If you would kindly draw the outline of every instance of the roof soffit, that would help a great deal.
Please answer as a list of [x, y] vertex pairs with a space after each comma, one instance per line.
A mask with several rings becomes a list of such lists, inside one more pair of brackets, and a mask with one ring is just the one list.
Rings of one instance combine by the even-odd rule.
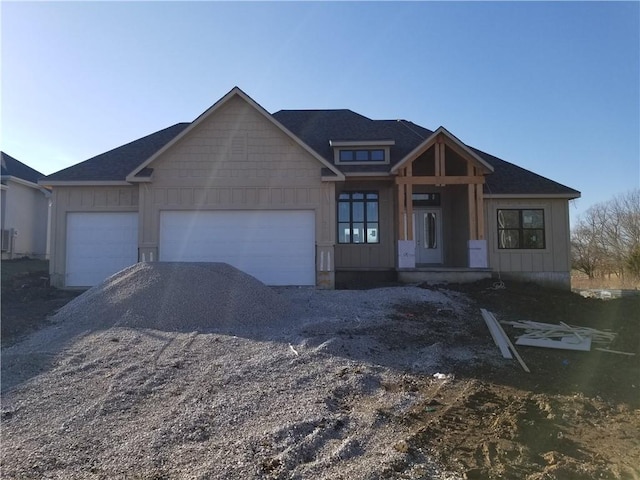
[[238, 87], [234, 88], [198, 117], [185, 129], [141, 164], [137, 168], [127, 175], [126, 180], [129, 182], [139, 182], [141, 177], [135, 177], [174, 145], [196, 128], [233, 98], [237, 96], [242, 99], [289, 137], [323, 165], [325, 167], [330, 169], [336, 176], [336, 180], [340, 180], [344, 179], [343, 174], [334, 166], [328, 162], [311, 148], [274, 118], [274, 117]]

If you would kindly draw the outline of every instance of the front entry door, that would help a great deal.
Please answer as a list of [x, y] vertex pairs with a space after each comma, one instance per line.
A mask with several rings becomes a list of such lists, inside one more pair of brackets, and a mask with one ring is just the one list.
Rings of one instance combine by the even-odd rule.
[[416, 245], [416, 264], [442, 264], [443, 262], [441, 209], [437, 208], [432, 208], [422, 209], [414, 209], [414, 234]]

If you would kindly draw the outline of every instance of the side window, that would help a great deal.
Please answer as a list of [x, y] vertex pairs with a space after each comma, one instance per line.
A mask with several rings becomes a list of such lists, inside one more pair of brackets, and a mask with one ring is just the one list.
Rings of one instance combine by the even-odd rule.
[[377, 192], [344, 192], [339, 195], [337, 208], [338, 228], [338, 243], [348, 244], [351, 243], [379, 243], [379, 222], [378, 213], [379, 197]]
[[544, 211], [540, 209], [497, 209], [498, 241], [498, 249], [545, 249], [545, 232]]

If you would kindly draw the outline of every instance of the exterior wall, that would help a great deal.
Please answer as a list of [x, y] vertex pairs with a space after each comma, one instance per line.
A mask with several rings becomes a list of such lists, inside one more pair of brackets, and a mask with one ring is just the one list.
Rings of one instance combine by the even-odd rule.
[[[366, 269], [370, 270], [383, 269], [394, 269], [396, 261], [395, 255], [396, 229], [394, 194], [395, 190], [390, 182], [360, 181], [356, 182], [349, 181], [340, 183], [336, 187], [335, 199], [342, 191], [377, 191], [379, 195], [379, 226], [380, 244], [342, 244], [336, 243], [335, 250], [335, 262], [337, 270], [346, 269]], [[336, 206], [334, 201], [334, 232], [337, 227], [335, 215]]]
[[50, 241], [51, 245], [50, 278], [51, 284], [56, 287], [61, 288], [65, 286], [64, 282], [66, 270], [66, 250], [67, 214], [71, 212], [131, 212], [138, 211], [138, 186], [79, 187], [57, 187], [53, 188], [52, 203]]
[[2, 193], [2, 228], [15, 230], [11, 244], [11, 251], [3, 253], [2, 258], [18, 258], [24, 256], [46, 258], [47, 252], [47, 236], [49, 201], [46, 195], [40, 189], [25, 185], [19, 182], [8, 180], [6, 189]]
[[[564, 199], [485, 199], [485, 223], [487, 230], [489, 265], [496, 273], [504, 274], [506, 278], [514, 278], [533, 281], [563, 288], [570, 288], [570, 235], [568, 201]], [[497, 235], [497, 210], [503, 208], [527, 209], [532, 208], [543, 209], [545, 218], [545, 248], [528, 250], [499, 250]]]
[[335, 235], [335, 197], [333, 184], [321, 182], [321, 164], [306, 151], [241, 98], [233, 97], [149, 165], [153, 170], [152, 183], [140, 184], [140, 254], [148, 258], [158, 258], [159, 250], [160, 212], [170, 210], [281, 210], [302, 209], [315, 211], [316, 225], [316, 245], [318, 261], [322, 257], [323, 265], [317, 264], [317, 283], [322, 286], [333, 287], [333, 246]]
[[0, 184], [0, 227], [3, 231], [5, 229], [6, 211], [7, 194], [8, 188], [5, 184]]

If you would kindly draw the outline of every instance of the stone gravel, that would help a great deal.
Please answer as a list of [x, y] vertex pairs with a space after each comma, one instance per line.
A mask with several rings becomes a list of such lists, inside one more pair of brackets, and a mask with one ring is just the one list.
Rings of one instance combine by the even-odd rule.
[[394, 306], [406, 302], [424, 302], [459, 313], [460, 328], [464, 330], [464, 302], [443, 293], [408, 286], [354, 291], [326, 291], [313, 288], [271, 288], [225, 264], [147, 263], [129, 267], [76, 298], [55, 316], [53, 324], [2, 352], [2, 478], [214, 478], [334, 479], [421, 478], [450, 479], [459, 477], [440, 468], [428, 455], [401, 448], [411, 429], [392, 418], [407, 412], [419, 401], [414, 391], [396, 387], [411, 384], [411, 378], [433, 378], [433, 382], [451, 381], [456, 362], [474, 362], [483, 354], [470, 345], [449, 349], [430, 339], [424, 325], [394, 321]]

